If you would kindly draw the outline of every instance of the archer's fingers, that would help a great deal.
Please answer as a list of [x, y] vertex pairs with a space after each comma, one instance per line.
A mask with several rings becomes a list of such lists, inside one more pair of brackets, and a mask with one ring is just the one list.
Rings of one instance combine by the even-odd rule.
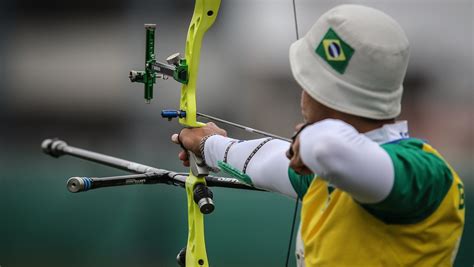
[[179, 159], [181, 160], [183, 165], [187, 167], [189, 167], [190, 163], [189, 162], [189, 157], [187, 152], [183, 150], [184, 151], [180, 151], [180, 153], [178, 155]]
[[176, 144], [180, 144], [179, 139], [179, 134], [173, 134], [171, 137], [171, 141]]
[[296, 125], [295, 128], [295, 133], [299, 131], [304, 125], [305, 127], [305, 123], [300, 123]]
[[285, 154], [287, 158], [291, 160], [294, 155], [293, 149], [290, 147], [286, 152]]
[[180, 151], [180, 154], [179, 152], [178, 156], [181, 161], [185, 161], [189, 160], [189, 157], [187, 152], [183, 150], [184, 151]]
[[207, 125], [205, 126], [209, 126], [210, 130], [211, 128], [213, 132], [220, 135], [227, 137], [227, 132], [223, 129], [219, 127], [213, 122], [209, 122], [205, 124]]
[[295, 156], [291, 159], [290, 164], [290, 168], [291, 168], [297, 173], [303, 175], [311, 174], [313, 172], [305, 165], [304, 164], [299, 157], [300, 156]]
[[298, 156], [299, 152], [299, 141], [298, 137], [294, 137], [294, 138], [289, 148], [286, 153], [286, 157], [291, 160], [297, 156]]

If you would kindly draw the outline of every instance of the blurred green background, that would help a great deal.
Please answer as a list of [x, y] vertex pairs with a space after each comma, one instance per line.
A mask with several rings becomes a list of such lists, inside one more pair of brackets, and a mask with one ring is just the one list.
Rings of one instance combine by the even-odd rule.
[[[142, 86], [128, 83], [128, 70], [142, 68], [144, 53], [144, 23], [157, 23], [157, 56], [161, 61], [174, 52], [183, 52], [186, 33], [194, 5], [193, 1], [136, 0], [70, 1], [40, 0], [3, 0], [0, 4], [0, 166], [0, 267], [51, 266], [175, 266], [175, 255], [185, 245], [187, 234], [185, 190], [164, 185], [111, 188], [73, 195], [65, 189], [65, 180], [72, 176], [107, 176], [124, 174], [117, 170], [68, 157], [53, 159], [41, 153], [40, 144], [44, 138], [60, 137], [72, 145], [167, 169], [184, 170], [177, 159], [178, 148], [169, 142], [170, 135], [180, 129], [177, 124], [160, 119], [160, 109], [178, 107], [179, 85], [170, 80], [157, 82], [153, 104], [144, 105]], [[474, 218], [470, 210], [474, 204], [473, 105], [474, 101], [473, 84], [473, 2], [469, 0], [357, 1], [323, 1], [297, 0], [298, 22], [302, 36], [320, 15], [335, 5], [343, 3], [359, 3], [379, 8], [394, 17], [406, 31], [412, 46], [412, 55], [406, 79], [402, 119], [408, 119], [412, 135], [426, 139], [448, 159], [464, 180], [466, 195], [466, 224], [456, 266], [471, 266], [474, 262]], [[292, 4], [290, 0], [223, 0], [218, 20], [204, 39], [198, 90], [198, 109], [203, 112], [289, 137], [299, 120], [299, 88], [291, 76], [288, 60], [288, 47], [295, 39]], [[289, 238], [294, 202], [286, 197], [267, 193], [215, 189], [216, 212], [206, 217], [206, 238], [211, 266], [283, 266]], [[230, 135], [239, 138], [255, 138], [244, 133], [228, 129]]]

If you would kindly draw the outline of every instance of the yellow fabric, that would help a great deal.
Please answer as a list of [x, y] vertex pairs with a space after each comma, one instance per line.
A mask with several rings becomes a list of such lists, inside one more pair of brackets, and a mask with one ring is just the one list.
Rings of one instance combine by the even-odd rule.
[[[314, 179], [304, 197], [301, 218], [301, 233], [305, 250], [305, 263], [307, 267], [318, 266], [370, 266], [452, 266], [458, 248], [464, 225], [465, 209], [459, 207], [462, 203], [462, 193], [459, 187], [463, 185], [457, 174], [451, 169], [453, 176], [453, 182], [448, 192], [438, 208], [429, 216], [420, 222], [413, 224], [396, 225], [384, 223], [369, 213], [348, 194], [338, 189], [329, 194], [327, 182], [319, 178]], [[440, 155], [426, 144], [423, 150]]]

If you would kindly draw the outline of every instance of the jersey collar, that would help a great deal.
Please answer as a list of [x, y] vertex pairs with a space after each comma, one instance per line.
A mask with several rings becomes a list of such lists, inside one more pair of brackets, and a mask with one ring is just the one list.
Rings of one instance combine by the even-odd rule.
[[391, 124], [386, 124], [380, 128], [365, 133], [363, 134], [373, 141], [381, 144], [396, 141], [396, 140], [409, 138], [408, 127], [407, 121], [401, 121]]

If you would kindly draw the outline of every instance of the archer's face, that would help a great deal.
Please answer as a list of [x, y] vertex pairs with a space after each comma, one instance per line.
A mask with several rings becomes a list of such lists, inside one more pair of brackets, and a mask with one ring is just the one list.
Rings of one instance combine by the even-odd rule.
[[326, 119], [330, 117], [330, 109], [320, 103], [312, 98], [309, 94], [307, 94], [305, 90], [302, 90], [301, 99], [301, 112], [305, 123], [310, 123], [310, 124]]

